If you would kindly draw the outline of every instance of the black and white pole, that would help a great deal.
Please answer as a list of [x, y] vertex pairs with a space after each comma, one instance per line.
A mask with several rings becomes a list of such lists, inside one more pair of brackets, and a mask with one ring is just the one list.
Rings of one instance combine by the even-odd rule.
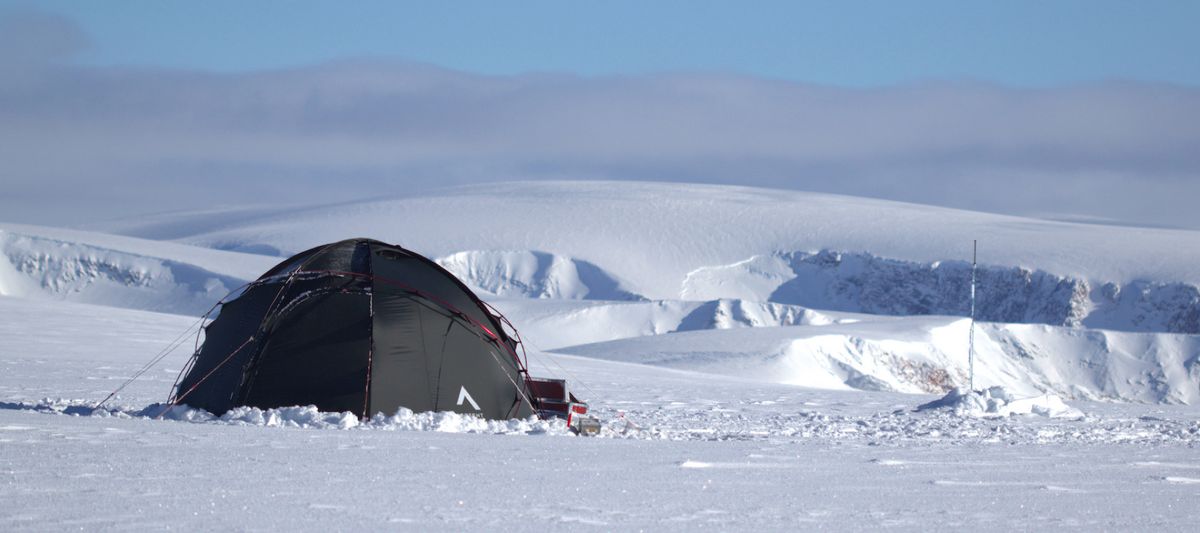
[[970, 301], [970, 318], [969, 341], [969, 390], [974, 392], [974, 363], [975, 359], [974, 338], [975, 320], [976, 298], [976, 272], [977, 250], [977, 240], [973, 240], [973, 254], [971, 274]]

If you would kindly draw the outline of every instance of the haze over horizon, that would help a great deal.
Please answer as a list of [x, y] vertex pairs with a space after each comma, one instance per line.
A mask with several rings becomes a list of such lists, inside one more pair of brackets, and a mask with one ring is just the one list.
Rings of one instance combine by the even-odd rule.
[[1189, 56], [1200, 44], [1187, 22], [1198, 8], [1186, 2], [1013, 4], [1001, 7], [928, 2], [902, 8], [878, 1], [839, 6], [771, 3], [756, 12], [721, 3], [592, 6], [574, 3], [535, 4], [521, 11], [482, 4], [414, 7], [410, 4], [310, 5], [217, 3], [201, 8], [173, 2], [134, 3], [120, 11], [85, 2], [0, 3], [0, 221], [61, 225], [212, 205], [285, 205], [389, 196], [436, 186], [501, 180], [600, 179], [718, 183], [837, 193], [1036, 217], [1200, 229], [1194, 198], [1200, 197], [1200, 65]]

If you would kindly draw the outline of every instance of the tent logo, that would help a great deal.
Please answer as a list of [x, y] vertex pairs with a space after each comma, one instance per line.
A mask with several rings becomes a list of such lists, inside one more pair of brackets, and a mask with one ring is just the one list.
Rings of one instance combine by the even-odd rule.
[[476, 411], [480, 411], [481, 409], [474, 399], [472, 397], [464, 386], [462, 386], [457, 400], [457, 405], [462, 407], [464, 400], [468, 402]]

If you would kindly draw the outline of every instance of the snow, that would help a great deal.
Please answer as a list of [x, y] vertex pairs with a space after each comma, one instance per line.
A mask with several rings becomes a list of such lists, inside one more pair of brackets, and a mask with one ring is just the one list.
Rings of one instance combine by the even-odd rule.
[[622, 289], [622, 283], [592, 264], [567, 257], [541, 252], [523, 251], [464, 251], [447, 256], [438, 260], [441, 265], [461, 279], [470, 280], [473, 285], [482, 292], [499, 296], [535, 298], [610, 300], [637, 300], [642, 298]]
[[1081, 419], [1085, 416], [1083, 412], [1064, 403], [1063, 399], [1054, 394], [1044, 394], [1029, 398], [1017, 398], [1003, 387], [995, 386], [979, 391], [969, 391], [962, 389], [954, 389], [942, 398], [919, 406], [918, 411], [937, 409], [949, 409], [958, 416], [990, 417], [1002, 417], [1016, 415], [1036, 415], [1057, 418]]
[[567, 376], [606, 424], [600, 438], [575, 437], [560, 427], [534, 421], [489, 422], [447, 413], [401, 413], [362, 421], [347, 413], [321, 413], [306, 407], [265, 410], [244, 407], [219, 418], [182, 407], [154, 420], [186, 354], [172, 356], [99, 412], [90, 407], [194, 322], [188, 317], [64, 302], [0, 298], [0, 528], [6, 529], [369, 529], [715, 529], [876, 528], [923, 530], [936, 523], [989, 530], [1070, 527], [1090, 529], [1180, 529], [1195, 522], [1200, 410], [1187, 406], [1074, 403], [1089, 414], [1083, 419], [1020, 416], [981, 418], [913, 409], [934, 396], [876, 392], [819, 390], [740, 377], [546, 353], [530, 354], [535, 374]]
[[[901, 529], [1185, 529], [1200, 517], [1194, 502], [1200, 494], [1200, 291], [1200, 232], [1050, 222], [840, 196], [733, 187], [621, 182], [487, 184], [396, 198], [297, 208], [225, 208], [99, 226], [125, 235], [0, 223], [0, 530], [120, 529], [489, 530]], [[492, 421], [450, 413], [382, 413], [368, 419], [303, 406], [235, 409], [222, 415], [162, 403], [192, 350], [198, 315], [231, 289], [261, 274], [289, 252], [354, 236], [380, 238], [426, 253], [471, 285], [515, 323], [527, 345], [533, 375], [564, 377], [604, 425], [600, 437], [576, 437], [560, 423], [533, 419]], [[978, 392], [966, 392], [965, 257], [972, 238], [981, 239], [981, 317], [976, 330]], [[158, 355], [165, 358], [100, 408], [95, 405]]]
[[607, 300], [738, 300], [798, 305], [817, 309], [892, 315], [967, 314], [970, 241], [980, 240], [979, 317], [984, 320], [1156, 332], [1200, 334], [1200, 232], [1077, 224], [979, 213], [853, 197], [728, 186], [616, 182], [513, 182], [444, 189], [395, 198], [312, 206], [288, 211], [247, 209], [205, 218], [193, 214], [111, 223], [107, 227], [133, 235], [169, 236], [181, 242], [221, 249], [288, 253], [353, 236], [366, 236], [400, 244], [434, 258], [472, 285], [499, 296]]
[[279, 261], [268, 257], [225, 252], [209, 249], [116, 236], [51, 228], [3, 224], [0, 228], [0, 295], [94, 303], [113, 306], [200, 315], [227, 293], [259, 275]]
[[[876, 317], [825, 313], [829, 320], [790, 327], [711, 329], [634, 337], [551, 349], [560, 353], [691, 370], [816, 388], [875, 390], [935, 394], [966, 385], [968, 320], [955, 317]], [[1131, 333], [1033, 325], [976, 324], [977, 384], [984, 387], [1001, 386], [1025, 397], [1050, 392], [1070, 398], [1200, 404], [1200, 338], [1194, 335]], [[539, 339], [544, 320], [521, 320], [522, 313], [514, 311], [517, 322], [531, 324], [524, 334]], [[582, 322], [605, 324], [592, 315]]]
[[243, 279], [255, 279], [265, 270], [279, 261], [252, 254], [236, 253], [179, 244], [168, 241], [150, 240], [111, 234], [43, 226], [3, 223], [0, 227], [0, 234], [6, 238], [6, 248], [14, 246], [14, 241], [24, 241], [28, 244], [39, 244], [44, 252], [55, 246], [66, 247], [78, 243], [97, 248], [132, 256], [165, 259], [182, 264], [187, 264], [222, 275]]
[[[534, 251], [587, 261], [629, 283], [628, 289], [651, 299], [678, 299], [682, 281], [697, 269], [729, 267], [773, 252], [866, 251], [881, 257], [925, 263], [969, 259], [971, 240], [979, 239], [982, 264], [1024, 266], [1057, 274], [1126, 283], [1142, 279], [1200, 283], [1200, 232], [1081, 224], [1014, 217], [847, 196], [731, 186], [641, 182], [571, 182], [510, 182], [454, 187], [390, 199], [332, 204], [285, 212], [266, 211], [257, 219], [245, 211], [232, 221], [219, 216], [201, 219], [190, 217], [191, 231], [176, 223], [171, 234], [178, 241], [215, 247], [268, 246], [287, 253], [354, 235], [394, 242], [429, 256], [442, 257], [466, 251]], [[169, 219], [139, 225], [132, 222], [110, 225], [129, 235], [158, 235]]]
[[399, 198], [313, 206], [284, 212], [276, 208], [248, 208], [107, 224], [132, 235], [172, 237], [191, 246], [135, 238], [7, 224], [0, 263], [0, 294], [72, 300], [197, 315], [224, 290], [256, 276], [278, 259], [205, 249], [284, 254], [352, 236], [366, 236], [399, 243], [430, 256], [483, 292], [510, 298], [577, 299], [612, 301], [738, 301], [799, 306], [819, 310], [892, 315], [966, 315], [970, 265], [965, 261], [970, 240], [981, 240], [978, 318], [986, 321], [1074, 326], [1126, 331], [1200, 334], [1200, 232], [1087, 225], [1019, 218], [849, 197], [737, 187], [620, 182], [519, 182], [432, 191]]

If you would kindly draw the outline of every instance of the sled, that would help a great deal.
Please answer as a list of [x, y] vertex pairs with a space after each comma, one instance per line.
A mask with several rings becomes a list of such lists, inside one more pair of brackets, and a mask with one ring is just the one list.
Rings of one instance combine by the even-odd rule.
[[529, 377], [528, 386], [534, 397], [534, 403], [538, 406], [541, 417], [565, 419], [568, 429], [579, 435], [590, 436], [599, 434], [601, 426], [597, 418], [588, 415], [588, 405], [577, 398], [568, 390], [566, 381], [562, 379], [541, 378]]

